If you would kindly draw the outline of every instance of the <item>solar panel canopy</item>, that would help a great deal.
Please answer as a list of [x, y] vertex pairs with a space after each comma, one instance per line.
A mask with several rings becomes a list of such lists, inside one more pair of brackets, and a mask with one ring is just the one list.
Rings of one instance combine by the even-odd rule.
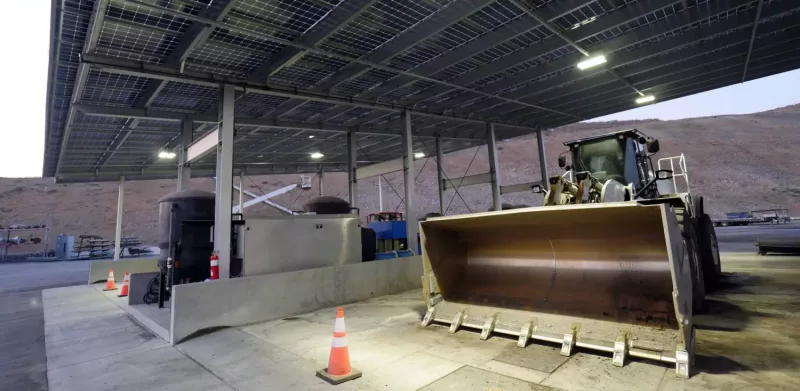
[[[166, 0], [53, 0], [51, 54], [48, 82], [47, 123], [43, 175], [61, 181], [88, 181], [168, 178], [177, 175], [177, 161], [159, 158], [159, 152], [181, 149], [182, 131], [189, 128], [195, 140], [217, 127], [221, 85], [236, 85], [234, 166], [248, 174], [341, 171], [347, 170], [347, 133], [355, 135], [358, 167], [401, 158], [400, 120], [403, 112], [410, 113], [414, 152], [432, 156], [437, 136], [445, 153], [485, 143], [487, 123], [494, 123], [498, 139], [506, 139], [637, 107], [642, 97], [660, 102], [796, 69], [800, 66], [800, 2], [791, 0]], [[191, 164], [193, 176], [214, 176], [216, 155], [212, 153]], [[603, 58], [606, 62], [582, 70], [579, 62]], [[323, 159], [312, 159], [313, 152], [323, 153]]]

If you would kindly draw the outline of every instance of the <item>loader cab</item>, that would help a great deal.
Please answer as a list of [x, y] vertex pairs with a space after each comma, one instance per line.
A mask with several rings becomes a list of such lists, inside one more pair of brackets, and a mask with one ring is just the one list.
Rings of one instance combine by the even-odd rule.
[[[653, 167], [649, 155], [658, 151], [658, 141], [651, 139], [635, 129], [566, 142], [563, 144], [568, 147], [572, 165], [570, 169], [574, 172], [580, 172], [587, 171], [602, 183], [610, 179], [625, 185], [632, 184], [635, 191], [643, 187], [654, 176]], [[560, 159], [559, 164], [563, 169], [566, 165], [565, 159]]]

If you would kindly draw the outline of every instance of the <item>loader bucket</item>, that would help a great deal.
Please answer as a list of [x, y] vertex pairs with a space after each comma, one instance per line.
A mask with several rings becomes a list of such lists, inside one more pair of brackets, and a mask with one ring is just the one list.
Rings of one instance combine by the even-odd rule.
[[613, 353], [614, 364], [621, 365], [628, 355], [675, 363], [678, 376], [687, 377], [693, 350], [693, 329], [691, 321], [691, 271], [686, 250], [674, 212], [669, 205], [640, 205], [634, 202], [538, 207], [430, 219], [420, 224], [424, 267], [423, 290], [428, 307], [423, 326], [433, 323], [449, 325], [452, 333], [462, 328], [480, 331], [482, 340], [494, 333], [516, 337], [523, 348], [531, 339], [561, 344], [563, 355], [569, 355], [575, 346]]

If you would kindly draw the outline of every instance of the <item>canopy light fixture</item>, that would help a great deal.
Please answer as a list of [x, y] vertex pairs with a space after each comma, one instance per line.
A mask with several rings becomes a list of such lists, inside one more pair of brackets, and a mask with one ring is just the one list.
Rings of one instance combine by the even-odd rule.
[[643, 104], [647, 103], [652, 102], [656, 99], [655, 98], [653, 95], [645, 95], [647, 96], [643, 96], [636, 99], [636, 103], [639, 104]]
[[173, 159], [176, 157], [176, 153], [175, 152], [167, 151], [160, 151], [158, 155], [159, 158], [164, 159]]
[[417, 159], [425, 157], [425, 154], [422, 152], [415, 152], [414, 154], [414, 158], [418, 158]]
[[310, 157], [313, 159], [319, 159], [325, 156], [322, 153], [318, 152], [313, 152], [315, 153], [311, 153]]
[[590, 57], [585, 60], [578, 63], [577, 66], [580, 70], [584, 70], [590, 68], [606, 63], [608, 61], [604, 55], [595, 55], [597, 56]]

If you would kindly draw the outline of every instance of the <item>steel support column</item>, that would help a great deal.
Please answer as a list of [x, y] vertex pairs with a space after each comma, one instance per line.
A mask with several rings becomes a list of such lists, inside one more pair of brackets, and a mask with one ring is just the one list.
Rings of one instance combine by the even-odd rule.
[[118, 191], [118, 198], [117, 213], [116, 222], [114, 252], [114, 261], [118, 261], [120, 257], [121, 249], [122, 229], [122, 225], [124, 202], [124, 175], [120, 179]]
[[216, 164], [217, 170], [216, 197], [214, 231], [214, 247], [219, 257], [219, 272], [221, 280], [230, 278], [232, 210], [233, 162], [234, 114], [235, 86], [227, 85], [220, 88], [220, 95], [219, 113], [220, 117], [218, 137], [219, 141], [217, 148], [217, 160]]
[[357, 185], [356, 164], [357, 150], [355, 134], [351, 132], [347, 134], [347, 146], [348, 168], [348, 193], [349, 197], [348, 199], [351, 207], [357, 208]]
[[538, 150], [541, 175], [542, 188], [548, 191], [549, 187], [547, 169], [546, 156], [544, 143], [542, 129], [538, 129], [536, 133], [537, 139]]
[[403, 142], [403, 160], [405, 199], [405, 210], [407, 242], [408, 249], [412, 250], [415, 255], [418, 251], [418, 239], [417, 237], [419, 226], [414, 208], [415, 181], [414, 174], [414, 159], [411, 123], [411, 113], [407, 111], [401, 112], [401, 135]]
[[383, 207], [382, 186], [382, 177], [379, 175], [377, 178], [378, 195], [379, 201], [379, 212], [383, 212]]
[[444, 180], [443, 163], [443, 154], [441, 142], [441, 138], [436, 136], [435, 141], [436, 158], [437, 178], [437, 183], [439, 200], [439, 204], [440, 214], [445, 215], [444, 191], [443, 180]]
[[321, 167], [318, 174], [319, 178], [319, 195], [320, 197], [324, 196], [324, 171]]
[[502, 198], [500, 190], [501, 183], [499, 162], [497, 156], [497, 149], [494, 123], [487, 123], [486, 126], [487, 144], [490, 175], [491, 179], [492, 205], [494, 210], [498, 211], [502, 210]]
[[178, 170], [178, 191], [186, 190], [190, 187], [191, 169], [188, 160], [187, 147], [193, 140], [193, 122], [185, 118], [182, 122], [182, 134]]
[[244, 209], [243, 190], [244, 171], [242, 169], [239, 174], [239, 186], [238, 195], [239, 213], [243, 213]]

